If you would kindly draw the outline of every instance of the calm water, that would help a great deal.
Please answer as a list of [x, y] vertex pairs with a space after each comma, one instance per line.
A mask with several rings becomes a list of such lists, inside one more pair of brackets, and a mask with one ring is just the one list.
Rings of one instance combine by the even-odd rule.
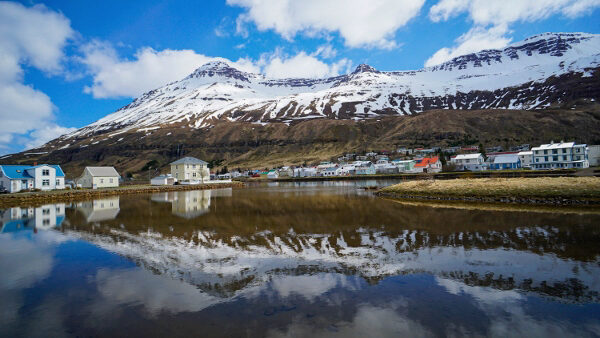
[[0, 237], [0, 336], [190, 336], [263, 337], [295, 336], [299, 337], [496, 336], [584, 337], [600, 335], [600, 214], [478, 210], [414, 205], [379, 199], [356, 185], [384, 184], [380, 182], [321, 182], [309, 184], [272, 184], [232, 190], [195, 191], [106, 198], [88, 202], [3, 210]]

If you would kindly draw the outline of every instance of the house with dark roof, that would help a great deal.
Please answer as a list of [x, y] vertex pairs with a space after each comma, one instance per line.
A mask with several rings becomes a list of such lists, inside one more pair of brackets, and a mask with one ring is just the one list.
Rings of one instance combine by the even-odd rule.
[[0, 165], [0, 188], [4, 188], [11, 193], [31, 189], [48, 190], [65, 189], [65, 175], [62, 169], [59, 165], [53, 165], [43, 164], [41, 165]]

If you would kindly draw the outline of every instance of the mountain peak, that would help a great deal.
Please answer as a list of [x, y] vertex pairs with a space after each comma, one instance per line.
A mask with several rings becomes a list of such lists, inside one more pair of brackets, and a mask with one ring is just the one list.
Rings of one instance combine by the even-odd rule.
[[196, 69], [193, 73], [188, 76], [188, 78], [211, 77], [218, 76], [235, 79], [248, 82], [248, 76], [252, 75], [239, 70], [233, 67], [229, 64], [223, 61], [216, 61], [211, 61], [202, 65], [202, 66]]
[[377, 73], [378, 71], [374, 68], [369, 65], [365, 64], [361, 64], [354, 70], [353, 74], [361, 73], [366, 72], [370, 72]]

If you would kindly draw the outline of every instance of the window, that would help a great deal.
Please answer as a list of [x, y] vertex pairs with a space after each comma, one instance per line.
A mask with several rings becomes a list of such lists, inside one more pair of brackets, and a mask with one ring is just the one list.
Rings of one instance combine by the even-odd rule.
[[566, 152], [566, 148], [563, 148], [562, 151], [563, 154], [567, 153]]
[[104, 183], [104, 179], [100, 179], [100, 183]]
[[196, 173], [194, 171], [193, 176], [194, 177], [196, 177]]
[[43, 221], [43, 225], [50, 225], [50, 220], [48, 219], [44, 219]]
[[581, 148], [577, 148], [576, 151], [578, 154], [580, 152]]
[[553, 161], [558, 161], [558, 156], [553, 156]]
[[539, 162], [539, 158], [536, 157], [535, 161], [537, 162], [535, 163]]
[[544, 159], [545, 162], [549, 161], [548, 160], [548, 156], [545, 156]]
[[60, 180], [58, 179], [56, 179], [55, 184], [56, 186], [60, 186]]
[[196, 165], [195, 164], [191, 166], [193, 167], [191, 168], [196, 169]]
[[546, 155], [547, 154], [547, 150], [544, 150], [544, 154]]
[[111, 183], [113, 183], [113, 178], [110, 178], [109, 181]]
[[48, 179], [43, 179], [42, 182], [42, 186], [49, 186], [50, 184], [50, 180]]
[[43, 169], [42, 171], [42, 175], [45, 176], [49, 176], [50, 174], [50, 170], [48, 169]]
[[50, 209], [42, 209], [42, 214], [45, 215], [49, 215], [50, 213]]
[[553, 149], [552, 152], [552, 154], [557, 154], [558, 152], [558, 150], [557, 149]]

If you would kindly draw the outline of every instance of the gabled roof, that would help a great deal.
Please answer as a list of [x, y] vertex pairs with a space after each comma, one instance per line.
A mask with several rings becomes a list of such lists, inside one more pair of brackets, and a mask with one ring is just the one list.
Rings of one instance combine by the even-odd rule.
[[101, 177], [120, 177], [120, 176], [114, 167], [110, 167], [107, 166], [103, 167], [86, 167], [85, 170], [87, 170], [92, 176]]
[[30, 179], [34, 178], [26, 171], [28, 170], [43, 166], [48, 166], [56, 169], [56, 177], [64, 177], [65, 175], [62, 169], [59, 165], [47, 165], [42, 165], [33, 166], [27, 165], [1, 165], [4, 175], [11, 179]]
[[208, 164], [208, 163], [202, 160], [192, 157], [185, 157], [170, 163], [171, 165], [178, 164]]
[[415, 164], [415, 167], [425, 167], [431, 164], [434, 164], [438, 162], [439, 158], [440, 157], [434, 156], [436, 157], [429, 157], [421, 159], [421, 160], [419, 163]]
[[533, 154], [533, 151], [529, 150], [531, 151], [522, 151], [517, 154], [518, 155], [522, 156], [531, 155]]

